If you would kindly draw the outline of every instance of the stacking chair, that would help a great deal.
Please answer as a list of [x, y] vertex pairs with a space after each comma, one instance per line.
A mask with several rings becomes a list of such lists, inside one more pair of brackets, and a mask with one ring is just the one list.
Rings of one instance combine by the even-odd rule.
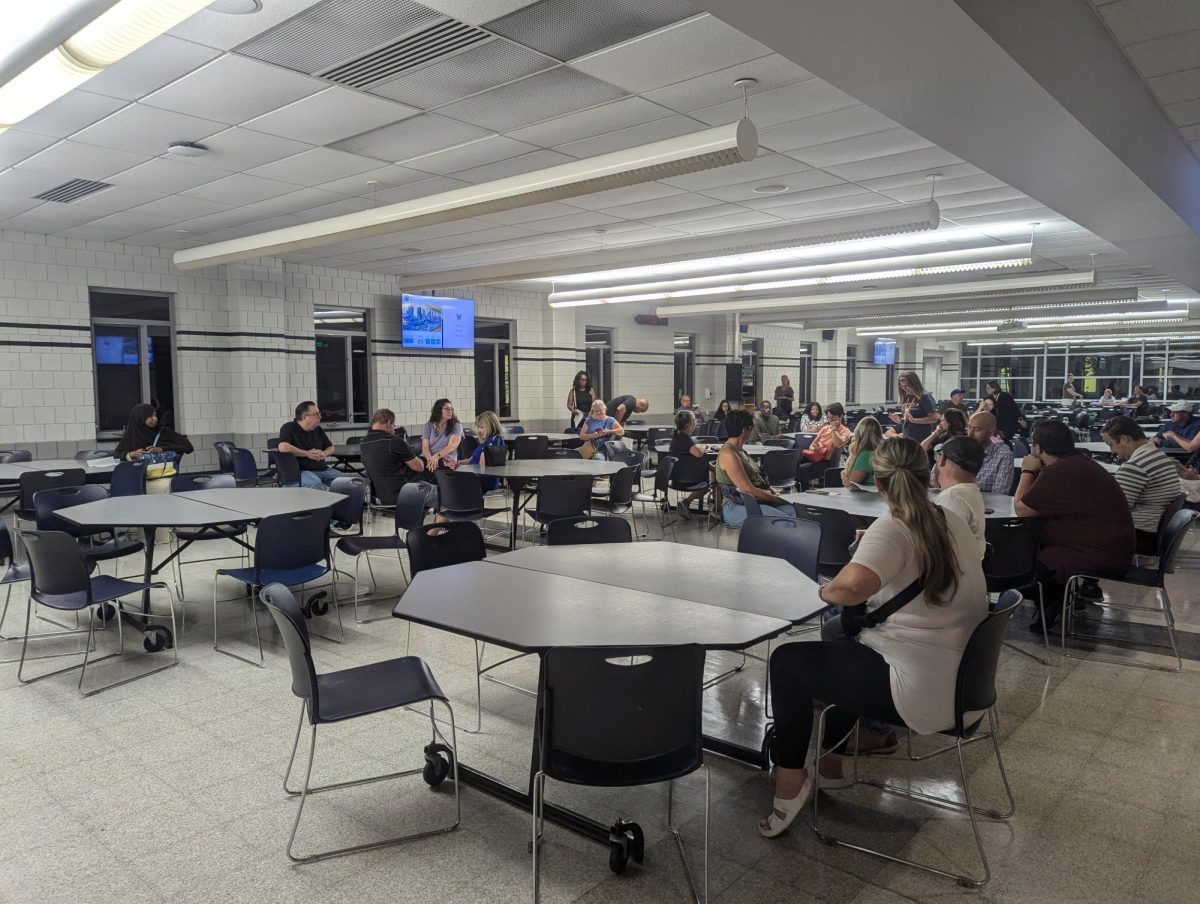
[[[170, 531], [170, 542], [175, 574], [176, 593], [181, 602], [186, 598], [183, 582], [182, 565], [221, 560], [231, 558], [241, 558], [246, 563], [248, 549], [243, 544], [242, 552], [199, 559], [184, 560], [179, 552], [182, 546], [212, 540], [223, 540], [243, 543], [248, 531], [246, 524], [228, 524], [194, 527], [175, 527]], [[170, 491], [174, 493], [224, 488], [232, 488], [236, 486], [235, 478], [231, 473], [215, 474], [179, 474], [171, 478]], [[182, 626], [186, 627], [186, 611], [181, 619]]]
[[533, 436], [521, 434], [516, 436], [513, 440], [514, 458], [518, 460], [529, 460], [543, 458], [548, 448], [548, 439], [544, 436]]
[[145, 495], [147, 465], [142, 462], [121, 461], [116, 465], [111, 474], [109, 486], [109, 495], [115, 497], [139, 495]]
[[762, 472], [772, 489], [778, 492], [794, 489], [796, 485], [796, 472], [801, 459], [801, 452], [794, 450], [769, 451], [762, 459]]
[[[990, 870], [976, 819], [977, 815], [999, 820], [1008, 819], [1015, 814], [1015, 803], [1002, 760], [997, 732], [998, 718], [995, 707], [997, 697], [995, 679], [1001, 647], [1009, 625], [1021, 599], [1019, 591], [1011, 590], [1001, 595], [996, 606], [976, 628], [966, 646], [957, 673], [955, 699], [955, 726], [940, 733], [954, 739], [955, 745], [944, 750], [956, 750], [964, 802], [915, 790], [908, 784], [903, 786], [859, 777], [857, 753], [852, 760], [852, 775], [856, 784], [866, 784], [890, 793], [950, 810], [966, 813], [970, 821], [976, 846], [983, 865], [983, 876], [977, 878], [900, 857], [853, 843], [842, 841], [821, 831], [819, 816], [821, 793], [813, 794], [813, 830], [825, 844], [848, 848], [891, 862], [912, 867], [957, 881], [962, 886], [976, 888], [986, 885], [990, 878]], [[977, 807], [972, 803], [962, 748], [970, 742], [982, 723], [984, 714], [968, 723], [967, 716], [972, 713], [986, 714], [998, 769], [1008, 801], [1007, 811]], [[826, 718], [832, 706], [826, 706], [818, 718], [816, 750], [823, 752]], [[855, 749], [858, 740], [855, 728]]]
[[669, 503], [667, 494], [670, 487], [671, 475], [678, 459], [672, 456], [666, 455], [660, 457], [655, 473], [653, 493], [649, 494], [640, 491], [633, 494], [632, 501], [641, 504], [643, 517], [647, 526], [648, 533], [648, 517], [645, 510], [647, 505], [653, 505], [656, 510], [661, 534], [660, 539], [665, 539], [665, 529], [669, 525], [676, 537], [673, 521], [669, 517], [668, 511], [666, 507]]
[[765, 438], [760, 442], [764, 445], [787, 450], [792, 450], [795, 446], [795, 440], [787, 437], [781, 437], [777, 438]]
[[[1089, 660], [1177, 673], [1182, 667], [1175, 636], [1175, 621], [1165, 583], [1166, 575], [1173, 573], [1183, 540], [1200, 513], [1189, 510], [1182, 510], [1175, 513], [1164, 529], [1159, 532], [1158, 562], [1156, 568], [1132, 567], [1120, 578], [1116, 579], [1074, 574], [1068, 581], [1064, 595], [1062, 625], [1062, 650], [1064, 658], [1085, 658]], [[1121, 603], [1089, 601], [1103, 609], [1158, 613], [1162, 615], [1171, 651], [1177, 662], [1173, 668], [1135, 660], [1112, 657], [1099, 657], [1089, 653], [1083, 656], [1077, 655], [1067, 644], [1067, 637], [1078, 637], [1113, 645], [1124, 645], [1122, 639], [1078, 633], [1073, 630], [1073, 606], [1080, 586], [1087, 580], [1098, 580], [1156, 590], [1158, 606], [1147, 606]], [[1167, 644], [1150, 644], [1150, 646], [1166, 648]]]
[[[709, 466], [706, 458], [687, 454], [678, 457], [671, 471], [668, 486], [678, 494], [688, 494], [700, 490], [707, 490], [709, 486]], [[681, 501], [677, 499], [677, 505], [683, 505]], [[660, 461], [664, 458], [669, 456], [661, 456]]]
[[608, 478], [607, 490], [599, 491], [592, 489], [592, 509], [601, 508], [616, 516], [628, 513], [635, 519], [635, 531], [636, 529], [636, 515], [633, 508], [634, 492], [634, 482], [637, 476], [637, 468], [633, 466], [626, 466]]
[[22, 474], [19, 478], [19, 500], [16, 513], [19, 520], [33, 521], [37, 518], [34, 504], [34, 495], [43, 490], [64, 487], [84, 486], [85, 482], [85, 473], [83, 469], [74, 468], [58, 471], [32, 471]]
[[577, 460], [582, 458], [580, 451], [576, 448], [549, 448], [540, 456], [544, 459], [573, 459]]
[[[109, 453], [98, 450], [80, 450], [75, 453], [73, 457], [75, 461], [83, 463], [87, 461], [92, 460], [109, 457]], [[12, 459], [14, 461], [30, 461], [30, 458]]]
[[[109, 492], [103, 487], [95, 484], [74, 486], [62, 486], [38, 491], [34, 496], [35, 520], [39, 531], [51, 531], [65, 533], [79, 540], [88, 540], [90, 544], [82, 547], [81, 554], [88, 563], [107, 561], [142, 552], [145, 548], [142, 542], [118, 537], [111, 528], [80, 527], [60, 517], [55, 513], [70, 507], [109, 498]], [[101, 542], [98, 538], [109, 533], [110, 539]]]
[[1040, 543], [1040, 526], [1036, 518], [1015, 518], [1011, 519], [987, 519], [985, 523], [985, 537], [988, 553], [982, 564], [989, 594], [999, 594], [1006, 590], [1018, 590], [1035, 589], [1043, 634], [1045, 658], [1040, 657], [1006, 641], [1005, 646], [1020, 654], [1047, 665], [1051, 664], [1051, 654], [1046, 625], [1045, 608], [1041, 585], [1037, 578], [1038, 554]]
[[341, 531], [346, 531], [359, 536], [363, 534], [363, 520], [367, 499], [367, 493], [369, 485], [367, 478], [359, 476], [336, 477], [329, 485], [329, 491], [346, 497], [330, 508], [331, 524]]
[[[702, 646], [694, 645], [622, 648], [602, 647], [552, 648], [544, 655], [540, 672], [534, 747], [536, 771], [532, 780], [533, 900], [540, 901], [541, 844], [544, 825], [545, 786], [547, 777], [569, 784], [597, 787], [628, 787], [667, 782], [667, 827], [676, 841], [694, 901], [701, 901], [682, 840], [673, 818], [673, 781], [702, 768], [705, 776], [705, 804], [703, 901], [708, 903], [710, 775], [702, 755], [702, 689], [705, 655]], [[630, 857], [640, 863], [644, 852], [644, 839], [637, 827], [618, 822], [610, 833], [610, 868], [621, 873]]]
[[591, 506], [591, 493], [593, 478], [589, 475], [555, 475], [539, 478], [533, 506], [530, 514], [534, 521], [544, 528], [554, 521], [563, 518], [571, 518], [589, 515]]
[[[305, 585], [333, 573], [328, 538], [329, 512], [325, 509], [290, 514], [269, 516], [259, 523], [255, 539], [252, 566], [217, 570], [214, 575], [213, 594], [214, 650], [259, 667], [263, 665], [264, 657], [254, 596], [260, 588], [276, 583], [288, 586]], [[259, 654], [258, 662], [220, 647], [217, 589], [221, 575], [247, 586], [249, 593], [245, 598], [249, 600]], [[332, 607], [337, 619], [340, 643], [344, 637], [338, 605], [336, 580], [330, 583], [333, 598]], [[325, 602], [313, 600], [306, 607], [306, 614], [320, 615], [327, 611]]]
[[254, 487], [258, 485], [259, 474], [254, 454], [251, 450], [236, 447], [232, 452], [232, 472], [237, 487]]
[[[7, 523], [0, 519], [0, 585], [5, 588], [4, 608], [0, 612], [0, 642], [23, 639], [17, 635], [4, 635], [3, 628], [9, 606], [13, 584], [25, 582], [31, 578], [28, 564], [16, 563], [12, 538]], [[0, 663], [16, 661], [16, 658], [0, 658]], [[44, 635], [29, 635], [34, 638]]]
[[798, 519], [821, 524], [821, 542], [818, 563], [818, 573], [820, 577], [829, 578], [836, 576], [852, 557], [848, 547], [854, 542], [856, 531], [853, 520], [846, 512], [835, 509], [824, 509], [800, 503], [795, 506]]
[[[3, 503], [0, 507], [1, 514], [18, 502], [20, 498], [19, 486], [8, 485], [0, 488], [0, 499]], [[0, 463], [6, 464], [32, 461], [32, 454], [27, 450], [13, 449], [15, 450], [0, 451]]]
[[401, 487], [394, 510], [394, 529], [392, 534], [383, 536], [372, 536], [362, 535], [341, 537], [336, 544], [335, 551], [353, 557], [355, 561], [354, 610], [356, 624], [362, 624], [391, 618], [390, 613], [364, 619], [359, 615], [359, 571], [361, 562], [365, 559], [371, 579], [371, 594], [377, 591], [377, 585], [370, 559], [370, 553], [374, 551], [395, 551], [403, 575], [405, 567], [399, 551], [407, 548], [405, 537], [400, 534], [401, 530], [408, 532], [420, 527], [423, 523], [428, 500], [434, 489], [432, 485], [424, 482], [413, 482]]
[[837, 468], [828, 468], [824, 471], [823, 478], [823, 488], [843, 488], [842, 474], [842, 470]]
[[271, 463], [270, 471], [274, 473], [276, 482], [280, 487], [299, 486], [301, 479], [300, 475], [301, 469], [295, 456], [289, 453], [284, 453], [276, 451], [270, 451], [269, 456]]
[[212, 444], [217, 454], [219, 471], [222, 473], [228, 473], [232, 474], [234, 471], [234, 451], [236, 447], [235, 443], [231, 441], [216, 441]]
[[479, 478], [475, 474], [440, 468], [434, 474], [439, 493], [438, 513], [451, 521], [479, 521], [507, 511], [504, 507], [487, 507]]
[[[18, 667], [18, 680], [27, 684], [80, 668], [78, 688], [84, 696], [89, 696], [173, 667], [179, 662], [174, 643], [172, 662], [87, 691], [83, 690], [87, 666], [124, 654], [122, 608], [121, 599], [151, 589], [165, 589], [168, 595], [168, 614], [142, 613], [140, 605], [136, 609], [138, 616], [148, 619], [166, 619], [170, 625], [170, 637], [174, 637], [174, 608], [168, 585], [160, 581], [146, 583], [105, 576], [89, 577], [89, 567], [74, 537], [61, 531], [22, 531], [21, 536], [29, 558], [31, 589], [27, 605], [26, 624]], [[39, 636], [30, 634], [30, 623], [35, 603], [60, 612], [89, 613], [87, 630], [61, 632], [86, 634], [86, 644], [83, 651], [43, 655], [37, 658], [83, 655], [82, 663], [30, 678], [22, 676], [29, 640]], [[118, 651], [92, 659], [91, 654], [95, 647], [96, 611], [114, 603], [118, 636]], [[162, 633], [156, 629], [158, 640], [154, 641], [147, 635], [143, 645], [148, 651], [162, 649], [166, 644]]]
[[612, 543], [627, 543], [633, 540], [631, 527], [624, 519], [613, 517], [580, 516], [559, 519], [550, 523], [547, 528], [547, 541], [549, 546]]
[[[292, 862], [309, 862], [369, 850], [454, 831], [462, 821], [457, 764], [457, 742], [453, 710], [426, 663], [418, 657], [407, 656], [322, 674], [316, 672], [304, 613], [289, 590], [281, 584], [272, 583], [259, 594], [282, 636], [289, 658], [293, 694], [302, 700], [296, 736], [284, 779], [285, 793], [300, 798], [285, 852]], [[384, 840], [297, 856], [292, 849], [308, 795], [421, 774], [425, 782], [434, 788], [452, 773], [454, 786], [454, 819], [450, 824]], [[427, 702], [430, 706], [432, 740], [424, 751], [424, 767], [318, 786], [310, 785], [318, 727]], [[293, 791], [288, 785], [306, 718], [311, 726], [307, 765], [302, 788]], [[435, 700], [447, 710], [451, 727], [449, 745], [438, 743], [441, 734], [432, 719]]]
[[815, 434], [807, 433], [796, 435], [794, 447], [792, 448], [796, 451], [802, 451], [810, 447], [815, 438]]

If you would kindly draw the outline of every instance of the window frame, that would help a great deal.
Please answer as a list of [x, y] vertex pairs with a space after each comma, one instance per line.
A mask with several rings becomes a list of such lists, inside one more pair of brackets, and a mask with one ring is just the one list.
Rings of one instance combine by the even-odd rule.
[[[346, 390], [346, 400], [347, 420], [327, 422], [326, 426], [335, 427], [349, 425], [369, 424], [373, 410], [372, 403], [374, 383], [370, 358], [371, 353], [370, 316], [369, 309], [345, 308], [330, 308], [326, 310], [345, 310], [362, 315], [362, 329], [331, 329], [318, 327], [317, 312], [323, 308], [314, 305], [313, 312], [314, 334], [314, 351], [316, 340], [343, 340], [344, 375]], [[366, 402], [361, 419], [355, 416], [355, 396], [353, 373], [353, 338], [363, 338], [367, 358], [366, 375]], [[316, 391], [318, 406], [324, 408], [320, 401], [320, 388], [318, 384]], [[314, 356], [314, 380], [316, 377], [316, 360]]]
[[[515, 321], [497, 318], [475, 318], [475, 341], [473, 349], [473, 370], [476, 417], [485, 409], [480, 407], [480, 396], [477, 372], [478, 350], [479, 346], [484, 344], [493, 346], [494, 352], [493, 369], [494, 395], [497, 399], [496, 409], [500, 408], [499, 402], [501, 379], [501, 361], [500, 346], [506, 346], [508, 361], [508, 390], [509, 414], [503, 414], [498, 410], [494, 411], [501, 420], [514, 420], [519, 419], [517, 402], [516, 375], [514, 352]], [[487, 325], [503, 326], [507, 333], [506, 338], [480, 336], [480, 324]]]
[[[174, 321], [175, 303], [174, 294], [156, 291], [107, 288], [88, 286], [91, 367], [93, 379], [93, 407], [96, 439], [103, 442], [118, 439], [123, 435], [124, 428], [101, 430], [100, 385], [95, 343], [97, 325], [138, 328], [140, 383], [141, 396], [138, 402], [146, 402], [153, 397], [150, 381], [150, 366], [146, 353], [149, 327], [166, 327], [173, 384], [169, 409], [173, 412], [176, 429], [185, 433], [179, 405], [178, 380], [179, 371], [176, 330]], [[143, 319], [124, 317], [97, 316], [92, 313], [96, 302], [94, 294], [137, 296], [158, 299], [165, 302], [167, 317], [162, 319]]]

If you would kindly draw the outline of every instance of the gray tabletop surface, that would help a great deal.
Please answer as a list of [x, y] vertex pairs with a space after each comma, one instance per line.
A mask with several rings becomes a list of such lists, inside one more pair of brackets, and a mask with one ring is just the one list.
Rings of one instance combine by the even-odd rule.
[[508, 442], [514, 441], [518, 436], [543, 437], [552, 442], [561, 442], [575, 440], [579, 439], [578, 434], [557, 432], [533, 431], [515, 434], [510, 433], [506, 433], [503, 438]]
[[0, 480], [18, 481], [22, 473], [54, 471], [77, 469], [83, 470], [86, 474], [110, 474], [115, 466], [115, 462], [112, 466], [97, 468], [89, 468], [85, 462], [80, 462], [73, 459], [44, 459], [27, 462], [0, 464]]
[[225, 524], [238, 519], [236, 513], [223, 508], [183, 497], [200, 494], [153, 494], [147, 495], [113, 497], [59, 510], [56, 514], [63, 519], [85, 527], [194, 527]]
[[462, 464], [457, 467], [456, 471], [494, 477], [528, 479], [546, 476], [575, 475], [590, 475], [596, 477], [601, 477], [613, 474], [625, 467], [622, 462], [599, 461], [592, 459], [533, 459], [529, 460], [513, 460], [499, 466]]
[[649, 424], [633, 425], [626, 423], [624, 426], [625, 433], [634, 435], [647, 436], [651, 429], [666, 429], [674, 431], [676, 426], [672, 423], [653, 423]]
[[[839, 509], [851, 515], [866, 518], [877, 518], [887, 512], [887, 506], [882, 496], [875, 492], [850, 490], [845, 488], [832, 488], [816, 491], [781, 494], [784, 501], [825, 509]], [[987, 518], [1005, 519], [1017, 517], [1013, 509], [1012, 496], [986, 493], [983, 495]]]
[[171, 495], [180, 498], [189, 499], [225, 510], [227, 523], [231, 512], [247, 520], [256, 520], [275, 515], [288, 514], [315, 509], [331, 507], [346, 498], [343, 494], [304, 488], [219, 488], [184, 492]]
[[803, 621], [828, 607], [817, 596], [817, 584], [787, 562], [777, 558], [668, 542], [646, 542], [642, 543], [528, 547], [488, 558], [488, 562], [551, 574], [571, 576], [614, 587], [640, 591], [795, 622]]
[[[748, 443], [743, 446], [743, 451], [753, 457], [761, 457], [772, 451], [789, 451], [781, 447], [759, 444]], [[661, 440], [654, 444], [655, 451], [661, 454], [668, 452], [671, 440]], [[719, 454], [720, 449], [724, 444], [723, 442], [709, 443], [708, 454], [714, 455]]]
[[[1110, 473], [1114, 473], [1118, 470], [1119, 465], [1115, 463], [1102, 461], [1097, 460], [1097, 464], [1101, 465], [1104, 469]], [[1014, 468], [1019, 469], [1022, 467], [1023, 457], [1018, 457], [1014, 459]]]
[[418, 573], [393, 609], [394, 616], [522, 651], [543, 651], [556, 646], [640, 646], [696, 643], [710, 649], [742, 649], [790, 628], [788, 621], [634, 590], [613, 593], [613, 587], [583, 579], [497, 565], [485, 561], [462, 564]]

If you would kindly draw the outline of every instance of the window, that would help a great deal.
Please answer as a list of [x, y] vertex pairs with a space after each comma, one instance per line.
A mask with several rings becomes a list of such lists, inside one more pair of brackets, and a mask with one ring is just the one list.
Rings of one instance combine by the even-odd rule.
[[514, 417], [513, 404], [511, 341], [511, 324], [507, 321], [477, 320], [475, 324], [475, 384], [476, 414], [490, 410], [502, 418]]
[[794, 400], [793, 411], [800, 411], [805, 402], [812, 397], [812, 363], [814, 347], [813, 343], [803, 343], [798, 369], [798, 373], [794, 383]]
[[851, 404], [857, 402], [857, 355], [858, 349], [856, 345], [848, 345], [846, 349], [846, 383], [845, 404]]
[[896, 365], [885, 365], [885, 402], [896, 402], [897, 387]]
[[742, 382], [741, 402], [748, 402], [756, 406], [760, 400], [758, 390], [760, 383], [760, 362], [762, 354], [763, 340], [745, 338], [741, 340]]
[[317, 401], [326, 425], [342, 422], [367, 423], [370, 415], [369, 362], [366, 312], [357, 310], [333, 309], [314, 309], [315, 330]]
[[1191, 399], [1200, 398], [1200, 343], [1193, 341], [1173, 341], [1170, 345], [1170, 353], [1167, 364], [1166, 399]]
[[586, 326], [585, 331], [586, 369], [591, 376], [592, 384], [596, 389], [598, 399], [609, 399], [613, 397], [612, 382], [613, 333], [611, 329]]
[[694, 398], [694, 367], [695, 337], [690, 334], [674, 334], [674, 378], [675, 400], [677, 405], [681, 395], [686, 394]]
[[171, 321], [170, 299], [166, 296], [96, 291], [90, 291], [89, 296], [93, 341], [97, 433], [99, 438], [110, 438], [123, 432], [133, 405], [153, 401], [160, 410], [163, 424], [175, 427], [174, 404], [173, 339]]

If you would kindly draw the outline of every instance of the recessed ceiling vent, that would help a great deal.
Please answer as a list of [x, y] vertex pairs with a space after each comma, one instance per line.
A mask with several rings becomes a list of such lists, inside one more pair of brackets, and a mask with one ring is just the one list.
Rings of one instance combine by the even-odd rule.
[[70, 203], [84, 197], [111, 187], [111, 183], [81, 179], [74, 179], [34, 196], [35, 199], [63, 203]]
[[333, 67], [319, 74], [324, 79], [353, 88], [364, 89], [409, 70], [490, 39], [490, 33], [461, 22], [451, 19], [430, 26], [374, 51]]

